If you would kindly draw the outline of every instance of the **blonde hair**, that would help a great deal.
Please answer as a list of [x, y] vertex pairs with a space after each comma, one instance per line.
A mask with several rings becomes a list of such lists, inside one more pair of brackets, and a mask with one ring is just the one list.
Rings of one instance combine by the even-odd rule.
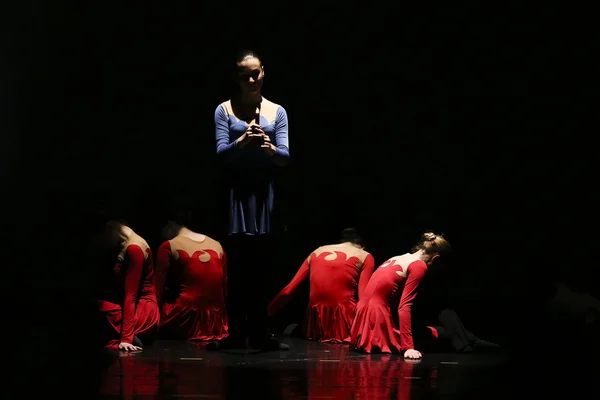
[[432, 232], [426, 232], [421, 236], [421, 240], [414, 246], [413, 251], [417, 251], [421, 250], [427, 254], [431, 255], [436, 254], [442, 255], [443, 254], [450, 253], [452, 249], [450, 243], [441, 235], [436, 234]]

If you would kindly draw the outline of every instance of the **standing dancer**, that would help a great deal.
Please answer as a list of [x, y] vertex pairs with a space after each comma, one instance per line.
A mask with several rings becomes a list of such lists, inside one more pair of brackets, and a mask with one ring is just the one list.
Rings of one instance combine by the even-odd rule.
[[245, 338], [249, 336], [251, 347], [257, 347], [263, 350], [282, 350], [290, 348], [272, 338], [267, 329], [267, 312], [268, 300], [264, 286], [271, 274], [271, 255], [277, 246], [275, 240], [282, 227], [281, 221], [277, 218], [279, 204], [275, 184], [281, 168], [285, 167], [290, 157], [288, 139], [288, 120], [285, 108], [262, 97], [261, 90], [265, 74], [264, 68], [258, 55], [250, 50], [240, 54], [236, 61], [235, 68], [237, 91], [231, 99], [219, 105], [215, 112], [216, 138], [216, 150], [222, 161], [224, 178], [229, 192], [229, 219], [227, 252], [229, 256], [228, 275], [228, 312], [231, 336], [214, 347], [222, 348], [245, 347]]
[[292, 280], [272, 301], [269, 306], [269, 315], [272, 316], [290, 300], [305, 279], [309, 277], [310, 287], [309, 303], [306, 315], [306, 337], [310, 340], [334, 343], [348, 343], [350, 339], [350, 330], [354, 318], [357, 301], [362, 298], [364, 291], [373, 272], [374, 262], [372, 255], [364, 250], [364, 240], [354, 228], [348, 228], [342, 231], [340, 244], [326, 245], [318, 248], [306, 259]]

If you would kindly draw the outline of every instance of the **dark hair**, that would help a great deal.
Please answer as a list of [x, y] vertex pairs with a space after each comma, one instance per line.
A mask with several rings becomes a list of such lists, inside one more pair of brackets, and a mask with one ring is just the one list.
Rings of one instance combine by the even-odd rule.
[[426, 232], [421, 236], [421, 240], [413, 247], [413, 251], [417, 251], [422, 250], [427, 254], [438, 254], [440, 255], [450, 253], [452, 249], [448, 241], [441, 235], [436, 234], [432, 232]]
[[240, 93], [240, 87], [238, 81], [239, 75], [238, 77], [239, 72], [240, 64], [244, 61], [249, 58], [257, 58], [262, 66], [262, 60], [255, 51], [249, 50], [242, 50], [237, 53], [234, 61], [231, 66], [231, 90], [234, 98]]
[[110, 219], [102, 222], [96, 221], [94, 231], [91, 236], [91, 240], [92, 250], [95, 257], [101, 258], [106, 255], [110, 258], [116, 256], [121, 250], [122, 242], [121, 233], [123, 225], [128, 225], [124, 220]]
[[183, 207], [178, 207], [172, 212], [166, 225], [162, 230], [162, 235], [166, 240], [170, 240], [177, 236], [182, 228], [186, 227], [193, 230], [192, 225], [194, 224], [192, 211], [187, 208]]
[[121, 237], [122, 227], [124, 226], [128, 226], [128, 224], [125, 220], [119, 219], [113, 219], [108, 221], [105, 225], [105, 230], [104, 232], [106, 243], [109, 249], [120, 248], [122, 239]]
[[244, 61], [249, 58], [257, 58], [261, 63], [262, 65], [262, 61], [261, 59], [256, 52], [255, 52], [251, 50], [241, 50], [237, 55], [235, 62], [236, 67], [237, 69], [238, 64], [242, 63]]
[[183, 226], [176, 222], [171, 220], [169, 220], [162, 230], [162, 235], [165, 240], [171, 240], [176, 237], [179, 233]]
[[340, 243], [349, 242], [353, 244], [358, 245], [365, 248], [365, 241], [357, 228], [349, 227], [342, 230], [340, 237]]
[[123, 225], [128, 225], [124, 220], [116, 219], [109, 217], [106, 212], [99, 212], [92, 221], [94, 225], [88, 248], [88, 254], [89, 258], [86, 262], [88, 265], [90, 277], [92, 285], [92, 290], [100, 290], [110, 280], [109, 276], [112, 277], [114, 266], [122, 250], [123, 240], [121, 234]]

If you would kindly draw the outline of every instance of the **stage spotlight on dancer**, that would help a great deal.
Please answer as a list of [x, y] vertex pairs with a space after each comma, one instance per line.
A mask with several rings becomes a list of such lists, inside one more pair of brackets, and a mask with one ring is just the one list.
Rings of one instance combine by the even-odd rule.
[[108, 252], [109, 257], [107, 265], [101, 265], [99, 292], [97, 296], [97, 303], [100, 311], [105, 317], [102, 335], [106, 338], [105, 347], [112, 349], [117, 349], [123, 351], [137, 351], [142, 350], [143, 345], [153, 340], [159, 323], [160, 316], [153, 283], [153, 276], [154, 272], [152, 252], [146, 241], [125, 224], [117, 221], [109, 221], [106, 226], [102, 241], [104, 251]]
[[[406, 359], [421, 359], [421, 353], [414, 348], [412, 329], [412, 308], [413, 302], [418, 292], [419, 284], [429, 268], [440, 256], [451, 251], [451, 246], [442, 236], [426, 232], [411, 253], [393, 257], [382, 264], [373, 274], [356, 309], [356, 316], [351, 331], [351, 345], [353, 349], [369, 353], [373, 352], [390, 353], [403, 353]], [[397, 308], [399, 323], [399, 333], [393, 321], [392, 310]]]
[[339, 244], [325, 245], [312, 252], [302, 265], [292, 280], [271, 302], [269, 306], [270, 317], [287, 304], [303, 281], [308, 278], [310, 286], [309, 303], [306, 315], [306, 337], [310, 340], [333, 343], [350, 343], [350, 329], [354, 318], [357, 301], [361, 299], [374, 269], [374, 259], [371, 254], [364, 250], [364, 240], [355, 228], [348, 228], [343, 230]]
[[290, 156], [288, 141], [288, 118], [284, 108], [262, 97], [262, 87], [265, 76], [265, 69], [258, 55], [250, 50], [240, 54], [235, 63], [236, 92], [231, 99], [219, 105], [215, 112], [216, 138], [216, 150], [222, 161], [224, 181], [227, 185], [229, 200], [229, 238], [226, 248], [229, 256], [228, 275], [228, 312], [230, 327], [230, 336], [219, 344], [219, 348], [245, 347], [246, 336], [249, 336], [251, 347], [267, 350], [282, 350], [290, 348], [272, 338], [267, 329], [267, 314], [268, 298], [264, 295], [269, 292], [264, 288], [272, 267], [272, 255], [277, 246], [278, 235], [283, 231], [283, 225], [278, 213], [279, 201], [277, 196], [276, 183], [281, 168], [287, 165]]
[[160, 336], [165, 339], [180, 339], [204, 341], [220, 340], [228, 336], [228, 322], [225, 304], [227, 281], [227, 260], [224, 250], [219, 242], [203, 234], [192, 231], [189, 227], [193, 225], [190, 213], [184, 211], [177, 214], [174, 219], [167, 224], [163, 231], [166, 241], [159, 247], [156, 264], [155, 281], [157, 297], [161, 311]]

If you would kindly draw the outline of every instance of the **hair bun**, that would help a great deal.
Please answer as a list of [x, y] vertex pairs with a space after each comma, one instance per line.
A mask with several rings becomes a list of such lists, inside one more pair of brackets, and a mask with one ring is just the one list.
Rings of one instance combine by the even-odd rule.
[[428, 232], [423, 234], [423, 240], [426, 241], [434, 241], [437, 237], [437, 235], [431, 232]]

